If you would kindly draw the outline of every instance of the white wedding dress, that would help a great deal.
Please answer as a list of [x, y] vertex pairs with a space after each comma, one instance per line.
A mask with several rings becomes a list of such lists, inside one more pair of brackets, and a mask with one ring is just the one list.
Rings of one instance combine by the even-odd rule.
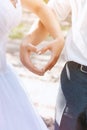
[[39, 115], [38, 115], [36, 111], [31, 104], [17, 78], [15, 74], [14, 75], [14, 70], [7, 64], [6, 59], [6, 47], [7, 39], [9, 32], [15, 26], [20, 22], [21, 16], [21, 5], [19, 0], [16, 8], [14, 7], [10, 1], [11, 0], [0, 0], [0, 130], [48, 130], [46, 126]]

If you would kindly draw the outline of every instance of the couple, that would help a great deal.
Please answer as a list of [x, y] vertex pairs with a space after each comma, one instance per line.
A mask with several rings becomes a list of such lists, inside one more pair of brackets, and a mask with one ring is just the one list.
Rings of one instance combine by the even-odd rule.
[[[39, 75], [43, 75], [46, 71], [51, 69], [57, 61], [60, 55], [62, 50], [65, 54], [66, 59], [66, 63], [61, 74], [56, 108], [55, 125], [55, 130], [77, 130], [77, 120], [80, 113], [82, 113], [87, 105], [87, 46], [86, 44], [87, 40], [86, 36], [87, 32], [87, 0], [50, 0], [47, 5], [41, 0], [8, 0], [4, 1], [0, 0], [1, 1], [0, 8], [0, 130], [47, 130], [47, 128], [40, 117], [36, 112], [31, 104], [28, 99], [22, 88], [20, 83], [15, 75], [14, 70], [6, 62], [6, 48], [7, 38], [10, 31], [12, 29], [20, 22], [21, 18], [21, 6], [24, 6], [36, 14], [41, 20], [36, 21], [35, 26], [32, 30], [31, 28], [29, 35], [23, 40], [23, 42], [20, 47], [20, 58], [25, 67], [34, 73]], [[46, 50], [50, 50], [52, 53], [51, 58], [47, 65], [41, 70], [37, 69], [32, 63], [29, 57], [31, 52], [35, 52], [41, 54], [45, 52]], [[64, 39], [59, 23], [67, 19], [67, 18], [70, 13], [72, 13], [72, 27], [69, 32], [64, 46]], [[36, 45], [40, 43], [48, 34], [52, 35], [53, 39], [47, 46], [38, 51]], [[82, 130], [79, 127], [78, 130]]]

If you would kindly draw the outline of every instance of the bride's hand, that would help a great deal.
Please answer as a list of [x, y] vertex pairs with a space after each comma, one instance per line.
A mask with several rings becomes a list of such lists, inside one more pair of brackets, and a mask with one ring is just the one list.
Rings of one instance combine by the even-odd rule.
[[36, 74], [42, 76], [44, 73], [42, 69], [41, 70], [39, 69], [35, 66], [34, 65], [32, 62], [30, 57], [32, 52], [38, 53], [37, 52], [37, 48], [33, 45], [28, 43], [22, 43], [20, 47], [20, 59], [23, 64], [27, 69]]

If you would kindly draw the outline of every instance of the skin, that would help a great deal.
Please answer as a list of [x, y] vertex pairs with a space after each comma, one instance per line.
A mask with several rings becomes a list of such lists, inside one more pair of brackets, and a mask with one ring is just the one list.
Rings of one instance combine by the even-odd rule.
[[16, 3], [19, 1], [15, 0], [10, 0], [10, 1], [13, 5], [16, 9]]
[[[43, 0], [21, 0], [22, 4], [26, 8], [30, 10], [38, 16], [39, 18], [36, 22], [34, 28], [24, 39], [20, 47], [20, 57], [21, 61], [26, 68], [32, 72], [38, 75], [44, 75], [44, 73], [52, 68], [56, 63], [59, 57], [64, 46], [64, 38], [58, 21], [55, 16], [55, 15], [52, 10], [52, 9], [47, 6]], [[32, 64], [32, 63], [30, 59], [31, 52], [33, 52], [41, 54], [47, 51], [48, 50], [52, 51], [51, 52], [51, 59], [49, 61], [46, 66], [45, 66], [40, 70]], [[49, 33], [53, 38], [53, 40], [47, 45], [43, 48], [40, 50], [38, 50], [37, 45], [41, 43], [40, 42], [44, 40]]]

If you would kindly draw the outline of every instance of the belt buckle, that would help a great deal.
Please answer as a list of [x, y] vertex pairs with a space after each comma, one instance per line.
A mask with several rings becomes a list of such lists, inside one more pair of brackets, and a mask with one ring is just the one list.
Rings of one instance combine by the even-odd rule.
[[87, 73], [87, 71], [83, 70], [83, 67], [85, 66], [81, 65], [80, 67], [80, 71], [84, 73]]

